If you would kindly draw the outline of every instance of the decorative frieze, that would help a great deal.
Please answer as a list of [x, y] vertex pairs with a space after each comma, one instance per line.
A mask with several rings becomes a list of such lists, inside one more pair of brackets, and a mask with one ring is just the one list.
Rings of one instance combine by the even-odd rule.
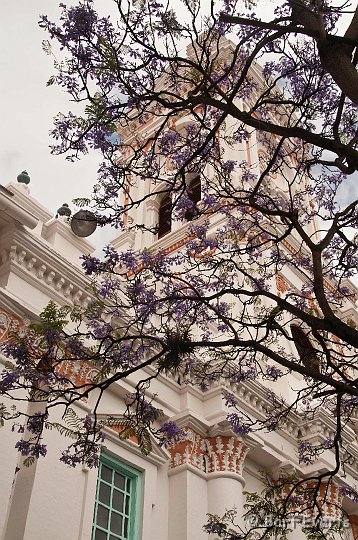
[[303, 517], [315, 520], [319, 511], [323, 520], [329, 519], [331, 522], [335, 521], [339, 522], [342, 518], [342, 505], [343, 495], [338, 485], [332, 482], [313, 480], [311, 481], [302, 483], [296, 486], [298, 488], [293, 489], [293, 484], [288, 484], [283, 487], [280, 497], [282, 500], [289, 496], [296, 502], [290, 504], [290, 512], [302, 513]]
[[182, 465], [190, 465], [202, 472], [207, 474], [221, 472], [229, 472], [241, 476], [244, 461], [248, 451], [249, 447], [233, 435], [220, 435], [212, 437], [205, 437], [195, 432], [191, 428], [186, 428], [184, 437], [178, 442], [169, 448], [170, 458], [170, 468], [174, 469]]
[[[57, 374], [63, 376], [77, 386], [83, 386], [85, 392], [85, 387], [86, 385], [90, 386], [93, 382], [99, 371], [90, 361], [84, 360], [64, 360], [59, 363], [56, 369]], [[16, 331], [17, 335], [21, 336], [27, 333], [30, 321], [26, 319], [22, 320], [8, 313], [4, 310], [0, 308], [0, 343], [5, 342], [8, 337], [10, 331]], [[32, 346], [41, 349], [40, 340], [41, 342], [40, 336], [37, 342], [32, 343]]]
[[4, 310], [0, 308], [0, 343], [5, 341], [9, 333], [14, 327], [14, 325], [15, 325], [19, 326], [20, 322], [15, 316], [11, 315]]
[[85, 386], [91, 387], [95, 378], [98, 374], [99, 370], [93, 366], [90, 361], [86, 360], [64, 360], [57, 371], [59, 375], [60, 374], [70, 381], [76, 386], [84, 386], [83, 390], [85, 394]]
[[285, 293], [288, 289], [289, 291], [289, 286], [285, 279], [280, 274], [276, 274], [276, 283], [277, 291], [280, 293]]

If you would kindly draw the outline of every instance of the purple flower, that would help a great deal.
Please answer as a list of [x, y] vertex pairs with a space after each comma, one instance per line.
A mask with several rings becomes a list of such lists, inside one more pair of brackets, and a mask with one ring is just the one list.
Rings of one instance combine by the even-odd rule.
[[15, 446], [22, 456], [28, 456], [26, 457], [32, 456], [37, 458], [41, 456], [41, 457], [45, 457], [47, 453], [47, 449], [46, 445], [21, 439], [21, 440], [16, 443]]
[[13, 389], [18, 382], [19, 378], [19, 374], [18, 372], [14, 370], [14, 371], [3, 370], [1, 375], [0, 388], [0, 394], [4, 394]]
[[237, 162], [232, 160], [229, 160], [222, 162], [221, 167], [222, 167], [222, 171], [225, 173], [231, 174], [234, 170], [236, 165], [237, 165]]
[[265, 377], [272, 380], [276, 380], [281, 377], [283, 376], [283, 371], [275, 366], [270, 365], [272, 366], [267, 366], [266, 370]]
[[21, 439], [22, 440], [18, 441], [15, 445], [15, 448], [20, 452], [22, 456], [26, 456], [30, 455], [30, 449], [31, 445], [29, 441]]
[[349, 486], [340, 486], [339, 489], [340, 492], [345, 496], [349, 497], [354, 503], [358, 503], [358, 493], [357, 489], [354, 488]]
[[89, 468], [98, 467], [101, 448], [104, 439], [104, 435], [102, 432], [98, 432], [93, 438], [95, 439], [81, 435], [77, 441], [71, 445], [61, 454], [60, 461], [73, 468], [80, 463], [86, 464]]
[[185, 431], [180, 428], [172, 421], [168, 421], [163, 424], [159, 430], [157, 430], [156, 434], [158, 441], [159, 446], [169, 446], [169, 445], [177, 442], [185, 436]]
[[28, 418], [27, 424], [27, 428], [31, 433], [36, 434], [41, 434], [43, 427], [45, 419], [47, 419], [48, 415], [47, 413], [43, 414], [45, 413], [38, 412]]
[[231, 413], [227, 415], [227, 418], [230, 423], [233, 432], [240, 436], [242, 436], [246, 435], [252, 431], [251, 426], [247, 423], [245, 423], [238, 413]]
[[226, 391], [224, 391], [223, 394], [223, 398], [225, 401], [225, 406], [230, 407], [234, 407], [237, 405], [237, 401], [236, 397], [232, 394]]

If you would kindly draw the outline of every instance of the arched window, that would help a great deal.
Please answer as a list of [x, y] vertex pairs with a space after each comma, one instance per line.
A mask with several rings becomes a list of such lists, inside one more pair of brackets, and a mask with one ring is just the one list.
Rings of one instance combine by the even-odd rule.
[[201, 199], [201, 181], [200, 176], [197, 176], [191, 180], [188, 187], [188, 195], [190, 199], [194, 204], [198, 203]]
[[187, 195], [190, 200], [193, 204], [192, 208], [188, 209], [185, 214], [185, 219], [190, 221], [199, 215], [199, 210], [198, 212], [197, 204], [201, 199], [201, 181], [200, 176], [195, 176], [189, 183], [187, 191]]
[[161, 200], [159, 208], [158, 231], [158, 239], [160, 239], [171, 231], [171, 223], [172, 205], [170, 196], [167, 195]]
[[320, 371], [320, 363], [315, 350], [310, 341], [308, 337], [305, 333], [299, 326], [295, 325], [291, 325], [291, 332], [294, 343], [299, 356], [300, 360], [305, 367], [310, 368], [318, 372]]

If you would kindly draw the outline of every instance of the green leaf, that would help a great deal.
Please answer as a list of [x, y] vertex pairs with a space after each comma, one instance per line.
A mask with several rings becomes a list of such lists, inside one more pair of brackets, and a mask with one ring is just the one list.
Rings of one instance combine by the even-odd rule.
[[33, 465], [35, 462], [35, 457], [33, 456], [29, 456], [23, 461], [23, 465], [26, 467], [29, 467]]

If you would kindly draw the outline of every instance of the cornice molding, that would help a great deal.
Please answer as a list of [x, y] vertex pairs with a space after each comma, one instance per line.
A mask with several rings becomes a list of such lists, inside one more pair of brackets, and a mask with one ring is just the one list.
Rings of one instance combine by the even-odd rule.
[[[95, 246], [90, 242], [84, 238], [79, 237], [74, 234], [71, 229], [67, 221], [60, 218], [53, 218], [49, 221], [44, 224], [43, 229], [42, 236], [46, 241], [53, 234], [58, 234], [67, 241], [80, 252], [84, 254], [90, 254], [95, 250]], [[80, 265], [80, 260], [77, 264]]]
[[[203, 391], [188, 384], [180, 386], [162, 373], [157, 380], [163, 380], [163, 384], [170, 384], [172, 391], [178, 392], [182, 395], [187, 392], [203, 402], [207, 402], [215, 396], [222, 395], [224, 390], [228, 390], [237, 398], [238, 407], [254, 418], [261, 420], [266, 417], [266, 412], [271, 404], [268, 398], [268, 388], [256, 381], [246, 381], [238, 383], [233, 383], [224, 379], [213, 383], [209, 389]], [[300, 439], [305, 438], [317, 443], [329, 438], [333, 439], [335, 423], [329, 412], [320, 410], [312, 421], [294, 411], [290, 412], [275, 433], [296, 447]], [[227, 411], [223, 404], [222, 408], [211, 415], [204, 417], [188, 409], [184, 409], [170, 418], [181, 427], [188, 426], [203, 436], [210, 432], [215, 433], [217, 429], [222, 432], [224, 424], [227, 425], [226, 417]], [[354, 476], [354, 468], [358, 469], [358, 449], [355, 433], [353, 429], [346, 427], [342, 436], [344, 444], [352, 456], [352, 463], [346, 464], [347, 471]], [[298, 464], [296, 457], [294, 466], [303, 473], [307, 467]], [[251, 444], [251, 439], [248, 435], [244, 440], [249, 447], [257, 445], [253, 440]], [[148, 373], [154, 373], [154, 368], [148, 367], [144, 370]], [[322, 463], [320, 459], [314, 464], [320, 467]], [[282, 454], [282, 449], [276, 447], [276, 451]], [[156, 396], [148, 393], [150, 397], [156, 400]]]
[[40, 312], [34, 309], [22, 299], [17, 298], [13, 293], [4, 289], [0, 288], [0, 317], [3, 311], [9, 314], [11, 314], [17, 319], [23, 321], [26, 326], [27, 321], [36, 322], [40, 320], [39, 316]]
[[40, 220], [44, 223], [51, 219], [53, 215], [48, 209], [43, 206], [35, 199], [30, 195], [30, 190], [28, 186], [12, 182], [5, 186], [14, 196], [14, 201], [25, 210], [36, 216]]
[[[219, 433], [215, 435], [203, 434], [199, 433], [187, 424], [183, 429], [184, 435], [175, 443], [169, 446], [168, 450], [170, 455], [170, 468], [173, 469], [190, 466], [202, 473], [206, 473], [208, 479], [216, 477], [225, 477], [229, 476], [244, 483], [242, 476], [243, 464], [249, 448], [246, 444], [232, 433], [228, 435]], [[187, 420], [191, 421], [190, 416]]]
[[121, 233], [113, 239], [110, 243], [113, 247], [115, 250], [120, 251], [124, 246], [127, 250], [129, 246], [131, 248], [134, 246], [136, 234], [135, 231], [131, 230], [129, 231], [125, 231]]
[[12, 272], [60, 303], [67, 302], [84, 305], [91, 301], [93, 297], [89, 289], [91, 281], [79, 268], [49, 246], [42, 242], [36, 237], [28, 233], [24, 235], [15, 230], [10, 243], [2, 252], [2, 264], [0, 272], [3, 276]]

